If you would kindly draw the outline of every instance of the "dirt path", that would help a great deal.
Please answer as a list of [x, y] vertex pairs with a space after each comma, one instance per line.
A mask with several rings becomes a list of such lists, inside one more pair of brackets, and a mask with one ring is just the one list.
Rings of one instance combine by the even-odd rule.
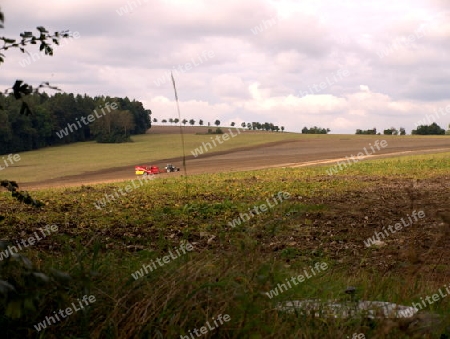
[[[206, 173], [229, 172], [281, 167], [297, 167], [329, 164], [339, 161], [346, 160], [346, 156], [354, 155], [367, 149], [370, 154], [370, 147], [377, 140], [382, 140], [384, 136], [373, 136], [373, 138], [349, 138], [345, 136], [341, 138], [328, 139], [324, 138], [308, 138], [292, 141], [284, 141], [214, 153], [206, 153], [195, 158], [190, 154], [186, 156], [187, 175]], [[55, 187], [66, 187], [90, 184], [122, 181], [135, 178], [134, 169], [134, 164], [126, 166], [112, 168], [38, 182], [24, 183], [20, 187], [27, 190]], [[388, 138], [388, 146], [379, 150], [374, 147], [375, 152], [366, 158], [377, 158], [431, 153], [450, 152], [450, 138], [404, 138]], [[168, 163], [172, 163], [182, 168], [182, 158], [174, 158], [172, 159], [162, 159], [151, 164], [163, 167]], [[183, 175], [182, 171], [177, 173], [161, 174], [163, 176]]]

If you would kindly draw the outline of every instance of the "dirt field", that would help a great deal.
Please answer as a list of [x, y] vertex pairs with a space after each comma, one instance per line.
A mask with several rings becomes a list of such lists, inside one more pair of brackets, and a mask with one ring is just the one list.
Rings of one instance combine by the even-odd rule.
[[[343, 272], [358, 289], [363, 297], [377, 295], [376, 290], [385, 297], [391, 285], [384, 285], [388, 279], [398, 278], [393, 290], [398, 291], [398, 286], [402, 286], [401, 297], [408, 306], [426, 293], [415, 294], [415, 285], [426, 285], [428, 291], [436, 291], [449, 282], [450, 230], [450, 174], [419, 180], [373, 176], [346, 176], [344, 172], [335, 177], [326, 176], [325, 170], [337, 160], [362, 152], [377, 140], [387, 140], [388, 146], [368, 158], [379, 158], [450, 151], [450, 138], [440, 137], [414, 138], [410, 137], [358, 136], [330, 136], [321, 137], [301, 137], [295, 141], [280, 142], [218, 153], [209, 152], [194, 158], [187, 149], [187, 174], [239, 171], [271, 167], [297, 167], [329, 164], [324, 167], [324, 175], [312, 178], [303, 178], [303, 182], [314, 184], [319, 182], [326, 187], [333, 181], [370, 183], [367, 187], [347, 188], [343, 191], [304, 197], [299, 194], [292, 195], [292, 199], [306, 206], [325, 206], [323, 210], [303, 211], [297, 208], [284, 215], [282, 219], [277, 218], [267, 221], [259, 227], [246, 226], [246, 233], [258, 241], [261, 257], [268, 258], [274, 257], [289, 266], [303, 260], [328, 260], [332, 262], [334, 272]], [[121, 217], [113, 218], [107, 227], [93, 227], [80, 226], [79, 220], [91, 220], [92, 215], [101, 221], [104, 216], [90, 206], [67, 201], [55, 207], [55, 213], [76, 212], [74, 220], [61, 226], [60, 232], [72, 238], [81, 237], [87, 244], [94, 235], [103, 238], [107, 249], [135, 253], [140, 247], [157, 248], [161, 238], [169, 239], [173, 248], [189, 235], [187, 239], [200, 251], [222, 255], [233, 250], [233, 240], [236, 235], [229, 229], [219, 237], [213, 238], [196, 231], [187, 230], [185, 222], [172, 217], [170, 227], [156, 228], [153, 223], [128, 221], [125, 225]], [[93, 183], [119, 181], [135, 178], [133, 165], [50, 180], [39, 183], [23, 184], [20, 188], [31, 189], [53, 187], [86, 185], [60, 199], [67, 199], [72, 194], [91, 194], [96, 191], [111, 190], [115, 187], [102, 188], [87, 185]], [[367, 248], [365, 241], [386, 228], [407, 219], [414, 212], [423, 212], [425, 217], [411, 222], [400, 230], [382, 237], [383, 242]], [[421, 326], [432, 326], [425, 320], [417, 325], [416, 318], [398, 321], [390, 319], [383, 331], [388, 333], [398, 328], [408, 334], [413, 333]], [[13, 240], [18, 231], [31, 234], [32, 230], [26, 222], [14, 227], [6, 225], [2, 232]], [[63, 250], [60, 244], [50, 239], [45, 239], [35, 246], [45, 252], [51, 247], [53, 251]], [[235, 187], [243, 180], [255, 184], [264, 179], [254, 177], [243, 179], [228, 178], [226, 182]], [[212, 205], [223, 202], [223, 195], [219, 193], [205, 196], [205, 200]], [[181, 168], [183, 159], [163, 159], [153, 164], [163, 167], [170, 161]], [[214, 222], [215, 228], [209, 232], [213, 235], [225, 226], [219, 222]], [[140, 221], [138, 213], [148, 213], [146, 208], [136, 208], [134, 218]], [[203, 223], [203, 218], [195, 218], [191, 230]], [[376, 276], [378, 280], [368, 280], [372, 285], [365, 285], [365, 276]], [[161, 176], [184, 175], [182, 171]], [[427, 307], [423, 312], [426, 316], [431, 309]], [[442, 308], [446, 307], [448, 299], [444, 299]], [[448, 325], [448, 316], [441, 323]], [[125, 210], [130, 207], [120, 205]]]
[[[258, 169], [272, 167], [296, 167], [323, 164], [331, 164], [348, 156], [355, 155], [366, 148], [369, 153], [374, 153], [369, 158], [396, 156], [450, 151], [450, 138], [442, 137], [435, 137], [417, 138], [397, 136], [393, 137], [385, 136], [345, 136], [330, 135], [317, 138], [309, 136], [304, 138], [299, 135], [299, 140], [279, 142], [253, 147], [246, 147], [223, 152], [217, 152], [209, 151], [195, 158], [190, 152], [192, 150], [186, 150], [186, 166], [188, 175], [203, 173], [228, 172]], [[23, 183], [21, 187], [28, 190], [50, 187], [65, 187], [107, 182], [121, 181], [135, 178], [134, 169], [134, 163], [129, 166], [124, 166], [48, 180], [41, 182]], [[182, 157], [173, 159], [161, 159], [152, 164], [163, 168], [168, 162], [182, 168]], [[375, 153], [371, 152], [370, 144], [374, 145], [375, 140], [387, 140], [388, 146], [379, 150], [374, 147]], [[171, 131], [179, 133], [179, 126], [170, 128], [164, 128], [165, 132]], [[178, 173], [162, 174], [163, 175], [183, 175], [183, 170]], [[189, 133], [198, 133], [198, 130], [190, 129]], [[160, 133], [157, 127], [152, 133]]]

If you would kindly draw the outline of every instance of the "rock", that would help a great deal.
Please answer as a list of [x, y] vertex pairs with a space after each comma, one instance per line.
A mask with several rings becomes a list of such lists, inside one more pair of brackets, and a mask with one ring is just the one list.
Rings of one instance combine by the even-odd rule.
[[339, 318], [360, 317], [373, 319], [378, 318], [404, 318], [411, 317], [419, 311], [416, 308], [408, 306], [403, 306], [388, 302], [375, 301], [341, 302], [334, 300], [323, 301], [315, 299], [305, 299], [307, 300], [288, 301], [277, 305], [277, 309], [288, 312], [294, 312], [294, 310], [303, 310], [307, 313], [316, 317], [329, 318]]
[[[392, 329], [397, 328], [414, 338], [420, 338], [424, 335], [428, 334], [437, 335], [443, 331], [450, 331], [450, 327], [444, 328], [444, 323], [439, 315], [425, 312], [418, 313], [418, 309], [414, 307], [395, 304], [395, 303], [379, 301], [366, 301], [344, 302], [333, 300], [322, 301], [318, 299], [301, 300], [282, 302], [277, 304], [276, 309], [289, 313], [302, 312], [315, 318], [339, 319], [348, 318], [371, 319], [379, 323], [385, 334], [389, 333]], [[353, 292], [353, 287], [346, 289]]]
[[372, 241], [374, 242], [367, 247], [371, 247], [374, 246], [377, 247], [381, 247], [386, 246], [386, 243], [384, 241], [378, 240], [374, 240], [376, 241]]

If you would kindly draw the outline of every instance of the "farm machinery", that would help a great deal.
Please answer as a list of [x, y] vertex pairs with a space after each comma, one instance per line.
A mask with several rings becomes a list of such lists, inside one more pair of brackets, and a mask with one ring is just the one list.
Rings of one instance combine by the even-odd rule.
[[135, 174], [138, 175], [153, 175], [158, 174], [164, 172], [160, 170], [159, 167], [155, 166], [146, 166], [142, 165], [140, 166], [135, 166]]
[[166, 173], [180, 171], [180, 168], [176, 167], [175, 166], [171, 164], [167, 164], [167, 165], [164, 169], [164, 170], [161, 169], [157, 166], [147, 166], [143, 165], [135, 166], [135, 174], [138, 175], [154, 175], [166, 172], [168, 172]]
[[180, 168], [176, 167], [175, 166], [171, 164], [167, 164], [167, 166], [165, 168], [167, 172], [167, 173], [172, 172], [180, 171]]

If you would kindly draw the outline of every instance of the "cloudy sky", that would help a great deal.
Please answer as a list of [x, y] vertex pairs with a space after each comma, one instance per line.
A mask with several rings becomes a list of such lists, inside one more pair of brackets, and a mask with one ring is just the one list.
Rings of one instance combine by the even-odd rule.
[[158, 120], [177, 116], [173, 90], [168, 73], [173, 71], [177, 85], [181, 111], [184, 118], [214, 122], [217, 118], [224, 124], [256, 121], [273, 123], [294, 132], [313, 125], [330, 128], [332, 133], [354, 133], [356, 129], [403, 127], [409, 132], [427, 115], [433, 115], [439, 125], [446, 128], [450, 122], [450, 113], [438, 110], [450, 104], [450, 71], [449, 56], [450, 20], [448, 0], [295, 0], [84, 0], [2, 0], [1, 7], [5, 15], [5, 27], [0, 34], [9, 37], [18, 37], [20, 32], [42, 25], [51, 31], [70, 30], [77, 33], [75, 38], [65, 41], [52, 58], [34, 54], [34, 60], [18, 51], [7, 51], [5, 64], [1, 66], [0, 87], [6, 89], [18, 78], [33, 84], [48, 81], [67, 92], [95, 95], [126, 96], [142, 101]]

